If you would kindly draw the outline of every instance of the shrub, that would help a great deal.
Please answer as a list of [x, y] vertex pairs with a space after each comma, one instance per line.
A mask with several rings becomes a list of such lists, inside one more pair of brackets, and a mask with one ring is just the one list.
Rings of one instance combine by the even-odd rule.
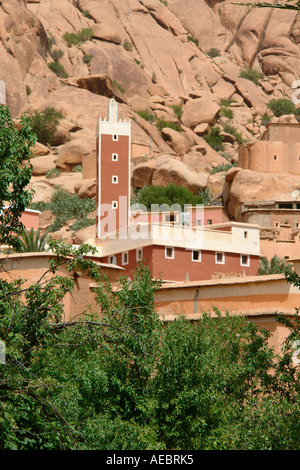
[[190, 35], [188, 35], [187, 39], [189, 40], [187, 41], [193, 42], [198, 48], [199, 42], [200, 41], [196, 38], [194, 38]]
[[212, 169], [211, 174], [213, 174], [225, 171], [227, 172], [229, 169], [235, 166], [237, 166], [237, 163], [232, 164], [230, 163], [226, 164], [224, 163], [217, 166]]
[[123, 46], [125, 50], [130, 52], [131, 51], [133, 50], [133, 46], [126, 38], [123, 43]]
[[223, 149], [223, 137], [220, 133], [220, 128], [218, 127], [214, 127], [212, 128], [211, 128], [209, 133], [208, 134], [204, 136], [204, 139], [214, 150], [219, 151]]
[[28, 97], [30, 95], [32, 91], [30, 87], [28, 86], [30, 85], [26, 85], [26, 93]]
[[226, 117], [229, 119], [232, 119], [233, 117], [233, 111], [229, 108], [225, 107], [221, 107], [220, 114], [221, 116]]
[[73, 33], [66, 33], [63, 35], [63, 39], [66, 41], [68, 46], [76, 45], [80, 44], [80, 40], [77, 34], [72, 32]]
[[77, 173], [77, 172], [81, 172], [82, 171], [82, 167], [81, 165], [77, 165], [73, 167], [72, 172]]
[[123, 94], [125, 93], [125, 89], [115, 80], [114, 81], [115, 86], [119, 89], [119, 91]]
[[53, 232], [59, 230], [68, 220], [77, 219], [77, 221], [72, 225], [71, 229], [75, 231], [79, 229], [78, 227], [83, 228], [84, 223], [90, 225], [93, 223], [92, 219], [88, 219], [87, 215], [95, 209], [95, 200], [88, 198], [81, 198], [76, 194], [71, 194], [62, 189], [58, 188], [53, 195], [50, 203], [43, 203], [45, 202], [31, 204], [31, 208], [42, 211], [46, 210], [50, 210], [55, 217], [54, 223], [49, 227], [49, 231]]
[[212, 48], [207, 52], [209, 53], [207, 53], [210, 58], [212, 58], [220, 56], [220, 50], [216, 48]]
[[278, 100], [273, 99], [268, 103], [267, 107], [273, 112], [276, 117], [287, 114], [295, 114], [296, 110], [295, 104], [291, 101], [287, 99], [276, 99]]
[[81, 43], [88, 41], [89, 41], [93, 38], [93, 34], [94, 34], [92, 29], [90, 28], [83, 28], [80, 32], [79, 30], [78, 36]]
[[164, 187], [160, 186], [147, 186], [136, 192], [134, 203], [144, 205], [149, 210], [151, 209], [151, 205], [158, 204], [161, 211], [165, 209], [164, 205], [170, 207], [175, 204], [180, 206], [183, 211], [185, 204], [195, 205], [200, 204], [206, 204], [211, 202], [211, 194], [207, 192], [203, 192], [196, 195], [183, 186], [179, 186], [171, 183]]
[[271, 118], [271, 117], [265, 114], [265, 115], [262, 116], [261, 121], [261, 125], [265, 126], [270, 122]]
[[69, 47], [73, 45], [78, 45], [84, 42], [92, 39], [93, 35], [93, 30], [90, 28], [83, 28], [82, 30], [77, 33], [64, 33], [63, 38], [67, 43]]
[[65, 70], [63, 66], [57, 62], [52, 62], [47, 64], [48, 66], [58, 77], [63, 78], [67, 78], [68, 76], [68, 75]]
[[237, 130], [234, 126], [232, 126], [229, 124], [225, 124], [224, 127], [224, 132], [230, 134], [235, 137], [236, 141], [240, 144], [244, 143], [244, 139], [242, 138], [242, 134], [239, 132]]
[[173, 105], [172, 107], [175, 113], [178, 117], [180, 119], [182, 117], [183, 111], [181, 106], [177, 105]]
[[156, 126], [160, 132], [161, 132], [163, 128], [170, 128], [178, 132], [180, 132], [182, 131], [180, 126], [179, 124], [168, 121], [167, 121], [163, 118], [161, 118], [157, 120]]
[[222, 98], [220, 101], [221, 106], [224, 107], [228, 107], [233, 103], [236, 101], [231, 98]]
[[33, 130], [37, 136], [39, 142], [45, 145], [49, 144], [52, 145], [54, 140], [54, 135], [58, 124], [60, 120], [63, 116], [55, 108], [51, 107], [47, 107], [41, 112], [36, 110], [29, 116], [30, 124]]
[[243, 78], [247, 79], [251, 81], [256, 84], [258, 84], [260, 79], [262, 79], [264, 75], [263, 74], [263, 73], [256, 70], [257, 69], [249, 68], [244, 68], [240, 73], [240, 77]]
[[56, 62], [64, 55], [64, 52], [60, 49], [51, 49], [50, 54], [53, 60]]
[[150, 122], [154, 122], [156, 119], [156, 115], [147, 110], [142, 110], [137, 112], [137, 114], [145, 120]]
[[82, 59], [84, 63], [89, 64], [92, 59], [94, 56], [91, 54], [85, 54]]
[[86, 18], [92, 19], [92, 17], [89, 11], [87, 10], [85, 10], [84, 9], [83, 14]]
[[61, 172], [62, 171], [57, 168], [53, 168], [49, 170], [48, 170], [45, 176], [46, 176], [47, 179], [52, 178], [58, 177], [61, 173]]

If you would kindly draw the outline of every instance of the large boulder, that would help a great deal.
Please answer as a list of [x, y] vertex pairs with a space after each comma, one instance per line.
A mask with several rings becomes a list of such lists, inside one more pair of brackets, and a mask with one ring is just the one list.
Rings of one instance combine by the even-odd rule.
[[236, 205], [242, 202], [261, 201], [271, 200], [280, 201], [289, 201], [293, 200], [292, 194], [294, 190], [300, 190], [300, 176], [285, 173], [281, 174], [271, 174], [256, 172], [249, 170], [241, 170], [239, 171], [233, 169], [231, 173], [227, 178], [227, 184], [230, 184], [226, 203], [229, 212], [234, 215]]
[[213, 125], [216, 121], [218, 114], [220, 110], [220, 106], [215, 102], [208, 98], [205, 97], [196, 99], [190, 100], [183, 105], [183, 113], [181, 118], [183, 125], [189, 127], [193, 129], [197, 126], [202, 123], [207, 123]]
[[75, 139], [68, 142], [60, 148], [57, 159], [56, 164], [57, 168], [63, 171], [71, 171], [74, 167], [78, 165], [82, 165], [83, 156], [87, 155], [92, 152], [93, 148], [92, 150], [90, 143], [82, 139]]

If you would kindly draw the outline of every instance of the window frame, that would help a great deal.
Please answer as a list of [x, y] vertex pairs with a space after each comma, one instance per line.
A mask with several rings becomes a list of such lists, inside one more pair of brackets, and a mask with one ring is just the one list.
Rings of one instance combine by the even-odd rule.
[[[240, 265], [243, 267], [249, 267], [250, 265], [250, 255], [240, 254]], [[246, 264], [241, 261], [243, 261], [243, 257], [247, 257], [247, 262]]]
[[[225, 253], [223, 252], [215, 252], [215, 264], [217, 264], [224, 265], [225, 263]], [[218, 261], [218, 255], [222, 254], [220, 255], [222, 255], [222, 261]]]
[[[126, 252], [122, 252], [122, 266], [128, 265], [129, 263], [129, 253], [127, 250]], [[124, 258], [127, 257], [127, 259]]]
[[[165, 247], [165, 259], [174, 259], [175, 257], [175, 249], [174, 247], [166, 246]], [[167, 250], [169, 250], [169, 248], [172, 252], [172, 256], [167, 256]]]
[[[202, 260], [202, 255], [201, 250], [192, 250], [192, 261], [195, 262], [201, 262]], [[198, 259], [194, 259], [193, 254], [194, 256], [194, 252], [197, 252], [199, 254], [199, 258]]]

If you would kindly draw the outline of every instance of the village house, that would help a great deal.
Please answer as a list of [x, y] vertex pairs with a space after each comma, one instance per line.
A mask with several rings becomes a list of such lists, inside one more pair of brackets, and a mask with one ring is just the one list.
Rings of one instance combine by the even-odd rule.
[[[274, 200], [270, 199], [262, 200], [242, 201], [235, 206], [233, 215], [235, 221], [256, 224], [260, 226], [260, 240], [261, 254], [270, 259], [276, 254], [279, 258], [291, 259], [298, 256], [300, 247], [300, 188], [292, 191], [283, 198]], [[272, 174], [280, 174], [284, 173], [300, 176], [300, 125], [295, 123], [278, 122], [280, 123], [269, 123], [260, 141], [253, 143], [240, 145], [237, 163], [239, 167], [257, 172]]]

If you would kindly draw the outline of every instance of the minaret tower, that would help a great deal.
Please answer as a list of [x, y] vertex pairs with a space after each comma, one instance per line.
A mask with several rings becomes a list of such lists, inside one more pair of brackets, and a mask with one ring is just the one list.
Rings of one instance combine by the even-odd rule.
[[101, 239], [112, 235], [129, 225], [130, 215], [130, 159], [131, 137], [131, 125], [130, 121], [126, 121], [118, 120], [118, 105], [114, 98], [109, 101], [108, 116], [108, 120], [100, 118], [97, 130], [97, 198], [96, 231], [96, 237]]

